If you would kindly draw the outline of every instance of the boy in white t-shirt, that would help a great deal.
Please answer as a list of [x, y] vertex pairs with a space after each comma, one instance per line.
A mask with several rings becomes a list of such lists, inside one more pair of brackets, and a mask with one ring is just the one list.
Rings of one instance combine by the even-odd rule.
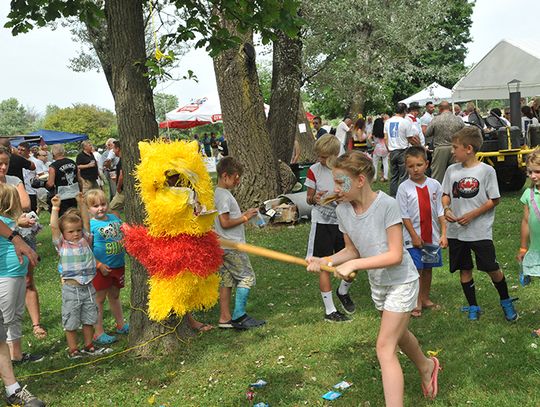
[[[251, 287], [255, 285], [256, 278], [247, 254], [231, 249], [224, 249], [223, 263], [219, 271], [221, 279], [219, 292], [220, 316], [218, 324], [219, 328], [231, 328], [242, 330], [258, 327], [265, 324], [265, 320], [257, 320], [246, 314], [246, 306]], [[214, 196], [215, 204], [218, 214], [214, 226], [215, 232], [222, 238], [245, 244], [245, 237], [244, 224], [259, 212], [256, 208], [252, 208], [242, 213], [236, 200], [230, 191], [239, 184], [243, 169], [241, 163], [232, 157], [228, 156], [220, 160], [216, 168], [218, 177], [218, 181]], [[235, 307], [231, 316], [230, 307], [232, 287], [236, 287], [235, 300]]]
[[461, 286], [469, 305], [463, 309], [468, 312], [468, 320], [478, 320], [481, 310], [477, 303], [472, 271], [473, 265], [471, 251], [475, 253], [476, 269], [487, 272], [499, 294], [501, 304], [506, 320], [515, 321], [519, 317], [513, 306], [514, 298], [510, 298], [505, 277], [498, 264], [492, 237], [492, 226], [494, 221], [495, 209], [500, 197], [496, 173], [493, 167], [478, 161], [476, 154], [482, 146], [482, 136], [478, 127], [470, 126], [462, 129], [452, 136], [452, 151], [456, 163], [447, 168], [442, 185], [443, 189], [442, 203], [446, 221], [449, 222], [447, 232], [449, 248], [450, 272], [460, 271]]
[[[311, 217], [312, 223], [309, 237], [307, 258], [314, 256], [324, 258], [340, 251], [344, 246], [343, 234], [339, 230], [336, 212], [337, 203], [322, 204], [325, 195], [334, 193], [334, 182], [331, 168], [331, 164], [340, 153], [340, 143], [337, 138], [331, 135], [324, 135], [315, 142], [315, 151], [319, 161], [311, 166], [308, 171], [305, 183], [307, 190], [307, 203], [312, 206]], [[348, 317], [336, 309], [333, 301], [331, 279], [330, 273], [322, 270], [319, 275], [319, 285], [325, 309], [325, 321], [332, 322], [342, 322], [349, 321]], [[351, 314], [355, 312], [355, 306], [348, 293], [350, 284], [343, 279], [336, 293], [346, 313]]]
[[432, 302], [430, 298], [430, 290], [432, 278], [432, 267], [442, 267], [441, 248], [446, 248], [448, 244], [446, 236], [446, 225], [441, 201], [442, 195], [442, 188], [438, 181], [426, 176], [425, 172], [429, 164], [424, 146], [411, 146], [405, 152], [405, 163], [409, 178], [399, 186], [396, 198], [399, 205], [403, 221], [403, 238], [404, 244], [412, 258], [420, 276], [420, 285], [417, 305], [410, 314], [414, 317], [420, 317], [423, 308], [438, 309], [439, 305]]
[[385, 122], [384, 127], [384, 133], [390, 155], [390, 185], [389, 192], [390, 196], [395, 197], [397, 192], [398, 186], [407, 179], [407, 173], [405, 168], [404, 153], [409, 144], [418, 144], [418, 137], [413, 134], [412, 122], [405, 118], [407, 111], [407, 105], [403, 103], [397, 103], [396, 112], [394, 116]]

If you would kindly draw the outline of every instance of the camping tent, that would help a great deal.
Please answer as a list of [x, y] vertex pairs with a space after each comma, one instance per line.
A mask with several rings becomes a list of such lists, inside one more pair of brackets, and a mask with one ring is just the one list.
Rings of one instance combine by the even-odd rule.
[[[167, 128], [188, 129], [198, 126], [216, 123], [222, 121], [222, 116], [220, 103], [218, 95], [215, 95], [193, 100], [192, 102], [184, 106], [178, 108], [170, 112], [166, 113], [166, 121], [160, 123], [159, 128]], [[269, 105], [264, 104], [265, 115], [268, 116], [269, 109]]]
[[400, 101], [400, 103], [404, 103], [408, 105], [413, 102], [417, 102], [421, 105], [425, 105], [426, 103], [431, 101], [435, 104], [437, 104], [444, 100], [452, 103], [452, 90], [448, 89], [437, 83], [434, 82], [419, 92], [405, 99]]
[[519, 88], [522, 96], [527, 97], [540, 95], [540, 44], [530, 41], [518, 43], [507, 39], [501, 41], [486, 54], [479, 63], [473, 66], [465, 76], [456, 83], [452, 89], [453, 93], [453, 100], [458, 101], [496, 99], [508, 99], [509, 95], [508, 83], [514, 80], [520, 81]]
[[42, 141], [49, 145], [56, 144], [60, 144], [80, 141], [87, 140], [89, 136], [82, 134], [78, 134], [58, 131], [48, 130], [44, 130], [43, 129], [33, 132], [28, 135], [14, 136], [10, 138], [11, 145], [16, 147], [20, 142], [27, 141], [31, 143], [39, 143]]

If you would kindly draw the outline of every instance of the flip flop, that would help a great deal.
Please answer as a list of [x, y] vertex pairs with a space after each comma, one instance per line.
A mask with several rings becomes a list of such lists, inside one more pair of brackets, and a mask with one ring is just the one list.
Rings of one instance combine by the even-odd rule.
[[431, 396], [428, 396], [428, 391], [423, 384], [421, 385], [424, 397], [433, 400], [435, 399], [438, 393], [438, 376], [439, 370], [441, 370], [440, 364], [437, 358], [433, 356], [433, 357], [429, 358], [434, 361], [434, 367], [432, 372], [430, 384], [431, 386], [431, 392], [432, 392]]
[[423, 309], [439, 310], [441, 309], [441, 305], [440, 304], [432, 303], [433, 304], [423, 305], [422, 306]]
[[414, 308], [411, 312], [411, 316], [415, 318], [418, 318], [422, 316], [422, 309], [420, 308]]

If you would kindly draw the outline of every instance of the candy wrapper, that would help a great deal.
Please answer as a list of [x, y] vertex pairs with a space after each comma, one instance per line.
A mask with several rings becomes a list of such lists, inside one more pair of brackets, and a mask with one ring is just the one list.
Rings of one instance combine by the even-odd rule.
[[331, 401], [336, 399], [340, 397], [343, 394], [335, 391], [330, 391], [328, 392], [322, 396], [323, 399]]

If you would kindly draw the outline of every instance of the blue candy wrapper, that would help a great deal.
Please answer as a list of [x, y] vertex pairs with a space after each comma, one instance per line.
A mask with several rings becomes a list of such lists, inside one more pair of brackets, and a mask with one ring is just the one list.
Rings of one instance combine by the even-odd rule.
[[328, 392], [321, 397], [324, 399], [332, 401], [340, 397], [342, 394], [338, 392], [334, 391], [330, 391]]

